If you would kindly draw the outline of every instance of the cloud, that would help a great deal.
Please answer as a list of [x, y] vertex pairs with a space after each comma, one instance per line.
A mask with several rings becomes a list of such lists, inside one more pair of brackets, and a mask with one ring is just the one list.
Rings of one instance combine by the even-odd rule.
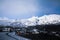
[[30, 1], [26, 0], [6, 0], [2, 2], [1, 9], [3, 12], [3, 16], [5, 14], [6, 15], [17, 16], [21, 15], [19, 16], [23, 15], [22, 16], [26, 15], [25, 16], [30, 14], [30, 16], [33, 15], [35, 15], [35, 12], [37, 12], [38, 8], [36, 4], [37, 3], [36, 0], [28, 0]]
[[6, 17], [0, 17], [0, 20], [8, 20], [8, 18]]
[[5, 22], [15, 22], [15, 19], [10, 19], [6, 17], [0, 17], [0, 21]]

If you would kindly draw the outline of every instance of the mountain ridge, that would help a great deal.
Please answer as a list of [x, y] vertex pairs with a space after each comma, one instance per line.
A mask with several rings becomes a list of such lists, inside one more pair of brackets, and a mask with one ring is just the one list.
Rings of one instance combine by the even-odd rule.
[[51, 15], [46, 15], [39, 17], [34, 16], [30, 18], [26, 19], [16, 20], [15, 19], [3, 18], [0, 17], [0, 25], [8, 26], [6, 25], [11, 26], [16, 27], [14, 26], [19, 27], [25, 27], [32, 26], [41, 25], [45, 25], [54, 24], [58, 25], [56, 24], [60, 24], [60, 15], [56, 14], [49, 14]]

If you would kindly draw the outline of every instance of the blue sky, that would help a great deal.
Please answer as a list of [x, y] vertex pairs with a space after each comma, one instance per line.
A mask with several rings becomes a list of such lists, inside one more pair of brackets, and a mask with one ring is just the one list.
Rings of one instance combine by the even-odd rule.
[[0, 0], [0, 17], [6, 17], [14, 19], [22, 19], [29, 18], [33, 16], [40, 16], [48, 14], [60, 14], [60, 0]]

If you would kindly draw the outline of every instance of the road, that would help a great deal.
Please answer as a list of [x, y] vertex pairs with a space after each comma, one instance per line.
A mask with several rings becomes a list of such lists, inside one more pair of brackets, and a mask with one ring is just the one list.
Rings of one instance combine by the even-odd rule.
[[[17, 40], [19, 39], [16, 39], [5, 34], [8, 32], [0, 32], [0, 40]], [[20, 37], [19, 38], [21, 38], [19, 40], [26, 40], [24, 39], [28, 40], [26, 38]]]
[[17, 40], [13, 38], [8, 36], [7, 34], [6, 36], [6, 32], [0, 32], [0, 40]]
[[[60, 40], [60, 37], [57, 37], [53, 35], [41, 34], [40, 35], [36, 35], [32, 36], [31, 34], [32, 40], [44, 40], [42, 39], [46, 40], [50, 40], [48, 39], [55, 40]], [[27, 40], [29, 39], [19, 36], [13, 36], [13, 37], [6, 35], [6, 32], [0, 32], [0, 40]], [[17, 38], [12, 38], [15, 37]], [[13, 33], [12, 32], [12, 34], [13, 34]]]

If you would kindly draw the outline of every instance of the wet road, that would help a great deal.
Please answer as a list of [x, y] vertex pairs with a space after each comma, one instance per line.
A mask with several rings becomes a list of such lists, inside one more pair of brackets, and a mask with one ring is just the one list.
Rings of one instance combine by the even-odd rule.
[[[32, 40], [60, 40], [60, 37], [57, 37], [53, 35], [41, 34], [39, 35], [32, 35], [34, 36], [30, 35]], [[14, 38], [7, 35], [6, 36], [6, 32], [0, 32], [0, 40], [18, 40], [16, 39]], [[15, 36], [18, 38], [19, 38], [19, 40], [26, 40], [24, 39], [28, 40], [26, 38]]]
[[[6, 35], [7, 32], [0, 32], [0, 40], [27, 40], [26, 38], [16, 36], [16, 38], [11, 37], [11, 36]], [[19, 38], [20, 39], [18, 39], [18, 38]]]
[[17, 40], [13, 38], [8, 36], [7, 34], [6, 36], [6, 32], [0, 32], [0, 40]]

